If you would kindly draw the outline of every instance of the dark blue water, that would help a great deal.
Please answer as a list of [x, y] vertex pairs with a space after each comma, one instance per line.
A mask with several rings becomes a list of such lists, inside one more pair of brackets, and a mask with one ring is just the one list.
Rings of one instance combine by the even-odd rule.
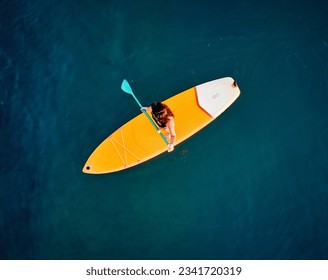
[[[0, 136], [1, 142], [0, 173], [0, 259], [328, 259], [328, 28], [328, 5], [323, 1], [120, 1], [8, 1], [0, 1]], [[122, 79], [128, 79], [143, 105], [167, 98], [194, 85], [225, 76], [233, 76], [238, 82], [242, 95], [220, 118], [189, 140], [176, 147], [175, 152], [119, 173], [97, 176], [82, 174], [81, 169], [94, 148], [107, 136], [139, 112], [134, 101], [120, 90]]]

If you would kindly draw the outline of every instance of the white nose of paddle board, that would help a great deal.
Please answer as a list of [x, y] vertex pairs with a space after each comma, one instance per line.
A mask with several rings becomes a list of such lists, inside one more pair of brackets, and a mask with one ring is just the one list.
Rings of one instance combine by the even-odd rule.
[[232, 78], [228, 77], [217, 80], [209, 82], [196, 86], [197, 96], [199, 106], [209, 114], [215, 119], [217, 117], [232, 104], [234, 100], [238, 97], [240, 93], [235, 82]]

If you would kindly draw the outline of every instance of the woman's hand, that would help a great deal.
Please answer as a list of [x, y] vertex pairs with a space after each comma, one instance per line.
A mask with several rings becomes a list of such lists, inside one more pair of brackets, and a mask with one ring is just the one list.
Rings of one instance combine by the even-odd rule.
[[141, 107], [141, 109], [139, 110], [144, 111], [150, 111], [150, 107]]

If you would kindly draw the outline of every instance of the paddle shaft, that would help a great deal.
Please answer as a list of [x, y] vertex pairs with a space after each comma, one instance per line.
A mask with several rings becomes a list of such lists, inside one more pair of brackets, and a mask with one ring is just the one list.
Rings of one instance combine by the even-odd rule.
[[169, 143], [165, 136], [163, 134], [154, 122], [145, 109], [143, 109], [143, 107], [132, 91], [131, 89], [131, 92], [129, 92], [133, 97], [141, 109], [141, 110], [146, 116], [153, 126], [157, 131], [158, 133], [162, 138], [167, 145], [169, 145]]

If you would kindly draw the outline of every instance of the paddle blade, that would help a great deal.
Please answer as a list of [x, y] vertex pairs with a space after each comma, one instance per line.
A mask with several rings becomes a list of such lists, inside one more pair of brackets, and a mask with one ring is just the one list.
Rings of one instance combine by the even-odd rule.
[[121, 88], [124, 92], [131, 94], [133, 94], [133, 92], [128, 82], [124, 79], [122, 83]]

